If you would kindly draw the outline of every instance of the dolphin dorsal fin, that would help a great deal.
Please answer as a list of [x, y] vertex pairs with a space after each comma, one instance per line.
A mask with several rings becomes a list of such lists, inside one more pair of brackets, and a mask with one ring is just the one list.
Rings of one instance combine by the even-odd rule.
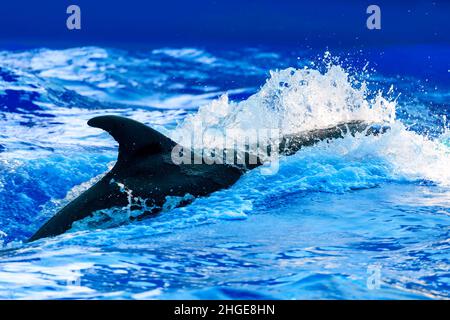
[[93, 118], [88, 121], [88, 125], [92, 127], [100, 128], [108, 132], [119, 144], [119, 152], [118, 161], [121, 162], [127, 161], [131, 158], [139, 154], [155, 154], [165, 152], [169, 152], [177, 145], [174, 141], [155, 130], [149, 127], [144, 124], [134, 120], [118, 116], [109, 115], [107, 116], [101, 116]]

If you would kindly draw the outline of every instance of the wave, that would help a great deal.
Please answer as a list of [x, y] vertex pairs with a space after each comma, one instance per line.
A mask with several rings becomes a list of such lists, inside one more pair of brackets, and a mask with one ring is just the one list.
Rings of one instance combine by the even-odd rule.
[[[239, 71], [246, 71], [250, 75], [254, 74], [263, 75], [266, 71], [262, 69], [255, 70], [254, 66], [218, 58], [211, 54], [199, 49], [185, 48], [178, 49], [168, 48], [149, 51], [129, 52], [123, 50], [94, 47], [83, 47], [61, 50], [39, 49], [18, 52], [0, 51], [1, 67], [32, 75], [54, 86], [62, 86], [67, 90], [85, 98], [90, 98], [104, 104], [108, 104], [146, 108], [171, 109], [193, 109], [226, 91], [239, 93], [246, 92], [246, 88], [236, 88], [224, 87], [224, 78]], [[208, 86], [201, 85], [201, 82], [209, 82]], [[190, 70], [185, 70], [188, 63]], [[7, 73], [4, 77], [10, 77]]]

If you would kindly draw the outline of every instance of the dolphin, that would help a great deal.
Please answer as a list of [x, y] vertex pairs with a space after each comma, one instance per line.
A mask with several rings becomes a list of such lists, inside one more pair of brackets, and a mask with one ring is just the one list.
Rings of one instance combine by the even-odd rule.
[[[135, 206], [143, 212], [140, 216], [131, 219], [140, 219], [158, 214], [162, 209], [167, 196], [184, 197], [189, 194], [195, 198], [209, 195], [214, 192], [232, 186], [245, 172], [264, 164], [258, 158], [256, 162], [251, 163], [247, 161], [242, 165], [237, 165], [222, 163], [207, 164], [187, 163], [175, 163], [172, 158], [172, 153], [177, 144], [169, 138], [150, 127], [132, 119], [111, 115], [94, 117], [87, 122], [89, 126], [102, 129], [109, 133], [119, 144], [118, 158], [113, 168], [91, 187], [65, 206], [41, 227], [34, 235], [29, 238], [28, 242], [59, 235], [72, 228], [72, 223], [91, 216], [96, 212], [117, 207], [128, 207], [133, 199], [145, 199], [144, 211], [142, 206]], [[363, 121], [352, 121], [324, 129], [319, 129], [281, 137], [279, 144], [279, 155], [291, 155], [306, 146], [313, 145], [324, 140], [342, 138], [348, 134], [362, 133], [376, 135], [385, 131], [386, 127], [367, 123]], [[189, 200], [180, 202], [179, 206], [188, 204]]]

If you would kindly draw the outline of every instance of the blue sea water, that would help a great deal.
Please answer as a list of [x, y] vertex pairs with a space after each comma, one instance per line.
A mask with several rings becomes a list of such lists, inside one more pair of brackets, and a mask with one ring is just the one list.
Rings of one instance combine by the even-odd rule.
[[[450, 111], [450, 46], [416, 46], [331, 52], [325, 51], [263, 48], [216, 49], [196, 48], [156, 48], [152, 50], [131, 50], [91, 47], [56, 50], [42, 48], [19, 51], [3, 50], [0, 56], [0, 298], [13, 299], [319, 299], [421, 299], [450, 298], [450, 137], [447, 122]], [[273, 175], [264, 175], [259, 168], [248, 172], [234, 186], [197, 200], [183, 208], [168, 209], [156, 218], [111, 227], [80, 222], [64, 235], [29, 243], [24, 241], [62, 206], [88, 187], [114, 164], [118, 147], [109, 135], [85, 124], [91, 117], [105, 114], [116, 114], [139, 120], [182, 142], [199, 124], [216, 129], [238, 128], [248, 130], [278, 125], [283, 133], [293, 133], [327, 126], [353, 119], [386, 123], [392, 130], [381, 136], [352, 136], [306, 148], [291, 156], [280, 159], [280, 170]]]

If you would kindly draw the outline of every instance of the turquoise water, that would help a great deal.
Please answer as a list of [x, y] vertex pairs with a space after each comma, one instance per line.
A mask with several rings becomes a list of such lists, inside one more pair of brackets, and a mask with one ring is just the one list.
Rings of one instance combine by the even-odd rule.
[[[0, 298], [178, 299], [182, 298], [279, 299], [361, 299], [450, 298], [449, 234], [450, 230], [450, 136], [446, 125], [450, 110], [449, 47], [394, 48], [368, 52], [321, 52], [267, 49], [213, 50], [194, 48], [164, 48], [142, 51], [89, 47], [63, 50], [0, 51]], [[279, 172], [266, 176], [258, 169], [248, 172], [234, 186], [195, 201], [187, 207], [167, 210], [156, 218], [110, 228], [81, 222], [64, 235], [27, 244], [23, 242], [63, 205], [88, 187], [115, 162], [117, 152], [115, 142], [106, 134], [85, 124], [89, 118], [105, 114], [128, 116], [152, 126], [181, 143], [194, 130], [235, 128], [247, 130], [277, 126], [287, 134], [331, 125], [353, 119], [387, 123], [392, 129], [382, 136], [356, 136], [308, 147], [289, 157], [281, 158]], [[431, 53], [440, 58], [420, 65], [417, 61]], [[398, 60], [406, 51], [411, 59], [402, 65]], [[208, 130], [211, 146], [216, 138]]]

